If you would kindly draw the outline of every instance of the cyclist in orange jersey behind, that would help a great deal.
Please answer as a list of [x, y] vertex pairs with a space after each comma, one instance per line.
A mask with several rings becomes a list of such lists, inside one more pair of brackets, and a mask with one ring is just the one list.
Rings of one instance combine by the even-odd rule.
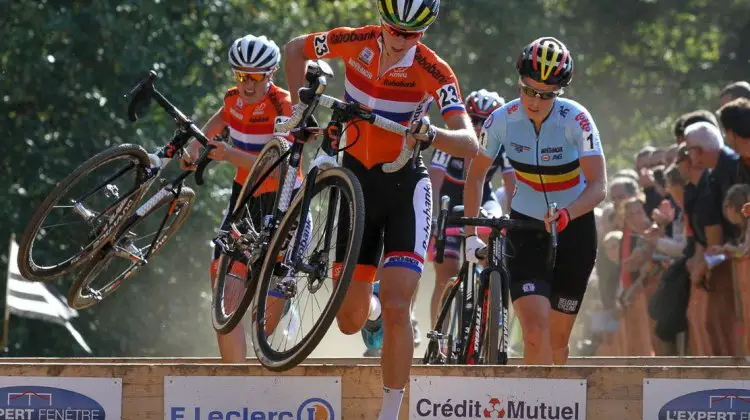
[[[209, 141], [215, 148], [208, 153], [210, 158], [217, 161], [226, 161], [237, 167], [230, 198], [220, 230], [228, 229], [227, 217], [235, 205], [255, 159], [264, 146], [274, 135], [274, 123], [278, 116], [291, 116], [291, 103], [289, 93], [273, 83], [273, 75], [278, 69], [281, 56], [279, 46], [264, 36], [247, 35], [234, 41], [228, 52], [228, 58], [237, 83], [225, 93], [223, 105], [202, 128], [207, 137], [212, 138], [228, 127], [231, 143]], [[238, 363], [246, 361], [246, 345], [244, 329], [241, 323], [227, 335], [217, 334], [219, 349], [223, 362]], [[253, 210], [253, 222], [257, 227], [262, 223], [261, 216], [271, 213], [279, 180], [268, 178], [255, 193], [250, 206]], [[189, 168], [195, 160], [200, 146], [197, 142], [192, 142], [189, 154], [185, 154], [182, 164], [183, 168]], [[212, 288], [216, 278], [219, 251], [215, 247], [210, 272]], [[231, 270], [246, 273], [246, 267], [238, 262]], [[227, 298], [239, 302], [239, 294], [227, 291]], [[236, 292], [242, 290], [241, 284], [236, 284]]]
[[[437, 18], [440, 0], [379, 0], [377, 3], [381, 24], [355, 28], [344, 27], [301, 36], [289, 42], [285, 48], [285, 70], [293, 101], [297, 101], [297, 90], [303, 86], [306, 60], [340, 58], [345, 64], [345, 100], [372, 108], [376, 114], [407, 125], [422, 118], [434, 100], [437, 104], [448, 129], [429, 127], [427, 134], [404, 138], [371, 125], [359, 124], [359, 139], [349, 139], [342, 161], [343, 166], [353, 171], [361, 183], [365, 199], [365, 231], [357, 267], [346, 297], [337, 315], [338, 327], [347, 335], [362, 331], [368, 347], [378, 345], [382, 336], [382, 368], [384, 396], [379, 419], [397, 419], [413, 356], [413, 334], [410, 319], [410, 308], [413, 295], [420, 279], [431, 228], [432, 189], [426, 169], [421, 160], [415, 170], [408, 164], [396, 173], [384, 173], [381, 166], [396, 159], [405, 140], [412, 147], [419, 142], [421, 150], [432, 145], [458, 157], [473, 157], [478, 148], [478, 142], [462, 100], [457, 79], [449, 65], [420, 41], [425, 31]], [[380, 286], [373, 297], [373, 285], [381, 253], [385, 253], [380, 278]]]

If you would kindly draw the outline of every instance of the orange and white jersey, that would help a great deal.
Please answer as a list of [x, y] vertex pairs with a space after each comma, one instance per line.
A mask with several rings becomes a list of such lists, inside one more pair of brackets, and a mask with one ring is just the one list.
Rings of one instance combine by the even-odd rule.
[[[291, 116], [291, 101], [289, 93], [285, 90], [275, 85], [271, 84], [269, 91], [263, 100], [253, 104], [247, 104], [242, 100], [236, 87], [229, 89], [225, 95], [222, 116], [229, 129], [231, 141], [234, 147], [256, 156], [274, 135], [274, 124], [277, 116]], [[234, 181], [241, 184], [245, 182], [250, 170], [238, 166]], [[271, 188], [270, 183], [268, 187], [264, 185], [261, 189], [267, 192]]]
[[[466, 112], [456, 77], [449, 65], [434, 52], [420, 42], [409, 50], [401, 60], [378, 77], [382, 43], [380, 26], [367, 26], [359, 28], [343, 27], [308, 35], [305, 44], [306, 58], [341, 58], [345, 64], [345, 101], [358, 103], [372, 109], [374, 113], [405, 125], [411, 121], [421, 119], [427, 112], [434, 99], [437, 103], [444, 119]], [[357, 124], [361, 136], [347, 151], [368, 168], [394, 160], [402, 148], [402, 137], [369, 124]]]

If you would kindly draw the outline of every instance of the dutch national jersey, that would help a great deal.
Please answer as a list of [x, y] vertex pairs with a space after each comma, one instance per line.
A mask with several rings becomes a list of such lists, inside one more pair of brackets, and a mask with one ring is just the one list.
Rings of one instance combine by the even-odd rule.
[[480, 135], [480, 142], [485, 155], [494, 159], [503, 147], [516, 177], [516, 189], [511, 206], [513, 210], [542, 221], [547, 210], [547, 203], [556, 202], [560, 208], [566, 207], [578, 197], [585, 188], [586, 180], [578, 162], [581, 157], [603, 155], [598, 129], [588, 111], [575, 101], [563, 98], [556, 98], [551, 113], [543, 123], [539, 135], [517, 99], [494, 111], [486, 121]]
[[[291, 98], [287, 91], [272, 84], [267, 95], [262, 101], [252, 104], [247, 104], [242, 100], [236, 87], [229, 89], [225, 95], [222, 116], [229, 129], [231, 141], [234, 147], [256, 156], [274, 135], [274, 124], [277, 116], [291, 116]], [[269, 177], [255, 194], [258, 194], [276, 190], [278, 181]], [[236, 183], [243, 184], [249, 174], [249, 170], [238, 166], [234, 180]]]
[[[444, 119], [466, 112], [455, 75], [449, 65], [434, 52], [420, 43], [409, 50], [401, 60], [378, 77], [379, 59], [381, 52], [381, 26], [367, 26], [359, 28], [343, 27], [309, 35], [305, 44], [306, 55], [310, 58], [341, 58], [345, 65], [345, 101], [356, 102], [372, 109], [374, 113], [405, 125], [425, 115], [434, 99], [437, 103]], [[347, 151], [367, 168], [395, 160], [402, 147], [402, 137], [369, 124], [358, 124], [359, 138]], [[353, 129], [346, 133], [358, 131]]]

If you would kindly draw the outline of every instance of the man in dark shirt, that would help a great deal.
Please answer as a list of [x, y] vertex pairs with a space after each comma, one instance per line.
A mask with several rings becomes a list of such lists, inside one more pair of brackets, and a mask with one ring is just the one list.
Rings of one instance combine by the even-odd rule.
[[[742, 163], [739, 155], [733, 150], [725, 145], [720, 130], [708, 122], [700, 122], [687, 127], [685, 131], [686, 142], [692, 163], [701, 168], [711, 170], [710, 179], [710, 187], [712, 195], [712, 204], [705, 207], [704, 217], [710, 217], [715, 224], [706, 224], [707, 236], [712, 236], [711, 230], [715, 227], [721, 230], [715, 233], [719, 235], [716, 239], [722, 240], [735, 239], [739, 234], [738, 229], [723, 217], [722, 206], [724, 197], [729, 188], [740, 181], [739, 170]], [[720, 238], [723, 232], [724, 237]], [[713, 245], [713, 241], [709, 241]]]
[[727, 143], [733, 147], [741, 157], [741, 161], [738, 165], [737, 177], [736, 182], [750, 184], [750, 100], [745, 98], [740, 98], [732, 101], [722, 106], [718, 113], [726, 134]]

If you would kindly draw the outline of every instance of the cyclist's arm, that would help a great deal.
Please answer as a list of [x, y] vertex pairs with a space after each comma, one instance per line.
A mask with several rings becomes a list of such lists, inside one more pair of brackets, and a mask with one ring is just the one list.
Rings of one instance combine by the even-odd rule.
[[582, 171], [586, 179], [586, 186], [580, 195], [567, 208], [570, 218], [574, 219], [590, 212], [606, 198], [607, 185], [606, 176], [606, 168], [605, 159], [603, 155], [579, 158], [579, 163]]
[[515, 189], [515, 185], [516, 181], [515, 174], [513, 170], [505, 170], [502, 175], [505, 189], [504, 208], [509, 212], [510, 212], [513, 195]]
[[295, 104], [299, 101], [298, 93], [299, 89], [305, 85], [305, 78], [304, 78], [308, 60], [328, 58], [338, 58], [347, 49], [347, 43], [335, 42], [336, 36], [356, 32], [358, 28], [343, 27], [339, 27], [326, 32], [321, 32], [302, 35], [293, 39], [286, 44], [284, 48], [285, 73], [292, 103]]
[[467, 113], [463, 112], [449, 117], [445, 120], [448, 129], [436, 128], [436, 136], [433, 145], [436, 149], [440, 149], [451, 155], [464, 158], [469, 159], [476, 155], [478, 150], [478, 143], [475, 132]]
[[[209, 140], [222, 133], [227, 124], [223, 118], [224, 110], [224, 106], [223, 106], [212, 116], [211, 116], [201, 130]], [[192, 140], [187, 149], [191, 157], [196, 158], [200, 152], [200, 150], [203, 146], [196, 140]]]
[[305, 43], [309, 35], [303, 35], [289, 41], [284, 48], [284, 66], [287, 83], [291, 97], [292, 103], [295, 104], [299, 101], [298, 90], [305, 85], [305, 70], [308, 62], [311, 58], [307, 56], [305, 49]]
[[579, 196], [566, 209], [571, 219], [574, 219], [590, 212], [606, 198], [607, 186], [606, 164], [597, 127], [589, 113], [583, 107], [580, 113], [572, 120], [566, 133], [578, 149], [579, 153], [579, 162], [580, 168], [586, 180], [586, 186]]
[[[482, 200], [483, 189], [488, 170], [492, 164], [494, 159], [480, 152], [468, 162], [469, 168], [467, 172], [464, 188], [464, 213], [465, 217], [478, 217], [480, 207]], [[466, 226], [466, 236], [476, 235], [476, 227], [472, 226]]]
[[429, 175], [433, 190], [433, 214], [439, 214], [440, 208], [440, 193], [445, 177], [445, 172], [451, 156], [439, 150], [434, 150], [431, 164], [429, 170]]

